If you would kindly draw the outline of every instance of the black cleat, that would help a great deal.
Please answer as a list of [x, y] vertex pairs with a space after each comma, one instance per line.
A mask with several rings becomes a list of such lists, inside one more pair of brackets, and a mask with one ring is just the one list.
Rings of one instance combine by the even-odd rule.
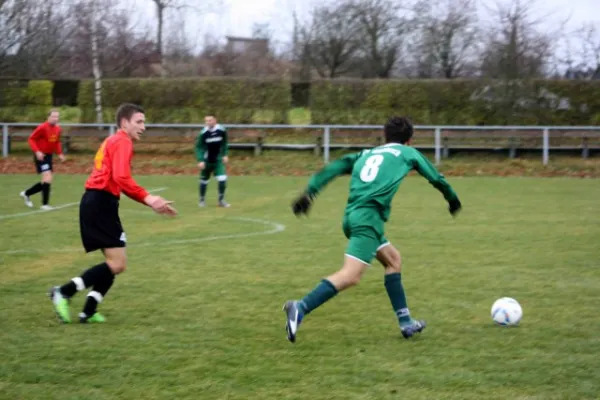
[[402, 327], [401, 328], [401, 332], [404, 338], [408, 339], [417, 333], [419, 333], [423, 331], [423, 330], [426, 326], [426, 322], [422, 320], [413, 320], [412, 324], [408, 326]]
[[287, 337], [290, 342], [294, 343], [296, 339], [296, 334], [303, 317], [303, 313], [298, 306], [298, 301], [288, 301], [283, 305], [283, 310], [286, 314], [286, 327]]

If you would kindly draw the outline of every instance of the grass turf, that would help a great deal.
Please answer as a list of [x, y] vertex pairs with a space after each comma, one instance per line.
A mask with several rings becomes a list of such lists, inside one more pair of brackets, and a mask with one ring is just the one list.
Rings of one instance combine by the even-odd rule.
[[[455, 221], [448, 215], [443, 198], [420, 177], [408, 177], [397, 195], [386, 235], [403, 252], [404, 281], [412, 314], [429, 322], [426, 331], [414, 340], [402, 340], [383, 285], [382, 268], [374, 265], [359, 286], [335, 298], [304, 320], [295, 346], [286, 341], [281, 306], [286, 299], [301, 297], [322, 278], [340, 266], [345, 245], [340, 223], [347, 190], [347, 180], [336, 181], [320, 196], [309, 219], [295, 219], [288, 204], [305, 183], [306, 177], [235, 177], [230, 180], [228, 196], [232, 209], [216, 209], [216, 183], [209, 184], [208, 209], [197, 209], [197, 177], [139, 176], [138, 181], [150, 188], [169, 187], [161, 194], [177, 201], [180, 217], [167, 220], [124, 198], [120, 212], [129, 240], [129, 270], [118, 278], [100, 308], [109, 322], [98, 326], [58, 325], [45, 292], [51, 285], [60, 284], [102, 260], [99, 254], [87, 255], [80, 249], [76, 205], [52, 212], [29, 214], [17, 194], [36, 179], [30, 175], [0, 175], [2, 190], [0, 206], [0, 354], [0, 397], [10, 399], [165, 399], [397, 399], [593, 399], [599, 393], [600, 348], [597, 294], [600, 288], [598, 225], [600, 186], [596, 180], [513, 178], [451, 178], [466, 208]], [[525, 310], [522, 324], [515, 329], [493, 326], [489, 313], [492, 302], [503, 295], [517, 298]], [[56, 176], [51, 202], [56, 205], [79, 201], [85, 175]], [[82, 293], [73, 300], [73, 317], [83, 305]]]

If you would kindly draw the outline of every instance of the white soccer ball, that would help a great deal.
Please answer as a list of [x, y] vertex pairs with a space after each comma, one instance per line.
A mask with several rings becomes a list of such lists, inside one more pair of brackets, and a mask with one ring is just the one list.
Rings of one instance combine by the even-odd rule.
[[514, 298], [504, 297], [496, 300], [493, 304], [491, 310], [491, 316], [494, 322], [499, 325], [508, 326], [517, 325], [521, 321], [523, 313], [522, 308], [518, 302]]

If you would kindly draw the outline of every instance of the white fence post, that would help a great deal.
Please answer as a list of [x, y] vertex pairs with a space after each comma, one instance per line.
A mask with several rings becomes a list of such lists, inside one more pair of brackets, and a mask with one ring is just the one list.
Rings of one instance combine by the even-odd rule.
[[438, 165], [441, 163], [441, 128], [437, 127], [435, 130], [435, 164]]
[[324, 153], [324, 163], [327, 164], [329, 163], [330, 153], [329, 154], [330, 148], [330, 128], [331, 127], [327, 126], [324, 129], [324, 136], [323, 140], [324, 150], [323, 155]]
[[543, 131], [543, 165], [547, 165], [549, 161], [549, 130], [546, 126]]
[[111, 124], [109, 127], [109, 136], [111, 136], [115, 134], [115, 130], [114, 125]]
[[8, 157], [9, 151], [9, 146], [8, 139], [9, 141], [8, 130], [8, 126], [7, 124], [3, 124], [2, 128], [3, 142], [3, 150], [2, 150], [4, 158]]

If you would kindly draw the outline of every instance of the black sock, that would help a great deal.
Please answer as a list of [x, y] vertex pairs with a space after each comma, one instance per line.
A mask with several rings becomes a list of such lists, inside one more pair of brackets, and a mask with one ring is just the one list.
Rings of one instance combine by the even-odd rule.
[[95, 283], [92, 291], [88, 294], [85, 305], [82, 312], [82, 317], [87, 318], [93, 316], [96, 312], [98, 304], [101, 303], [108, 291], [111, 287], [114, 281], [114, 276], [111, 272], [111, 276], [104, 276], [102, 281]]
[[48, 183], [43, 183], [41, 184], [42, 188], [42, 199], [43, 205], [47, 205], [49, 201], [50, 191], [50, 184]]
[[65, 297], [70, 298], [77, 292], [94, 285], [98, 282], [107, 281], [110, 277], [114, 277], [114, 275], [106, 263], [102, 263], [87, 270], [79, 277], [74, 278], [60, 288], [60, 293]]
[[219, 181], [218, 184], [219, 202], [223, 201], [224, 199], [225, 192], [226, 188], [226, 180], [222, 181]]
[[205, 182], [201, 181], [200, 184], [200, 200], [203, 201], [204, 201], [206, 193], [207, 187], [208, 182]]
[[38, 182], [31, 187], [25, 191], [25, 195], [29, 197], [41, 191], [42, 191], [42, 184], [39, 182]]

